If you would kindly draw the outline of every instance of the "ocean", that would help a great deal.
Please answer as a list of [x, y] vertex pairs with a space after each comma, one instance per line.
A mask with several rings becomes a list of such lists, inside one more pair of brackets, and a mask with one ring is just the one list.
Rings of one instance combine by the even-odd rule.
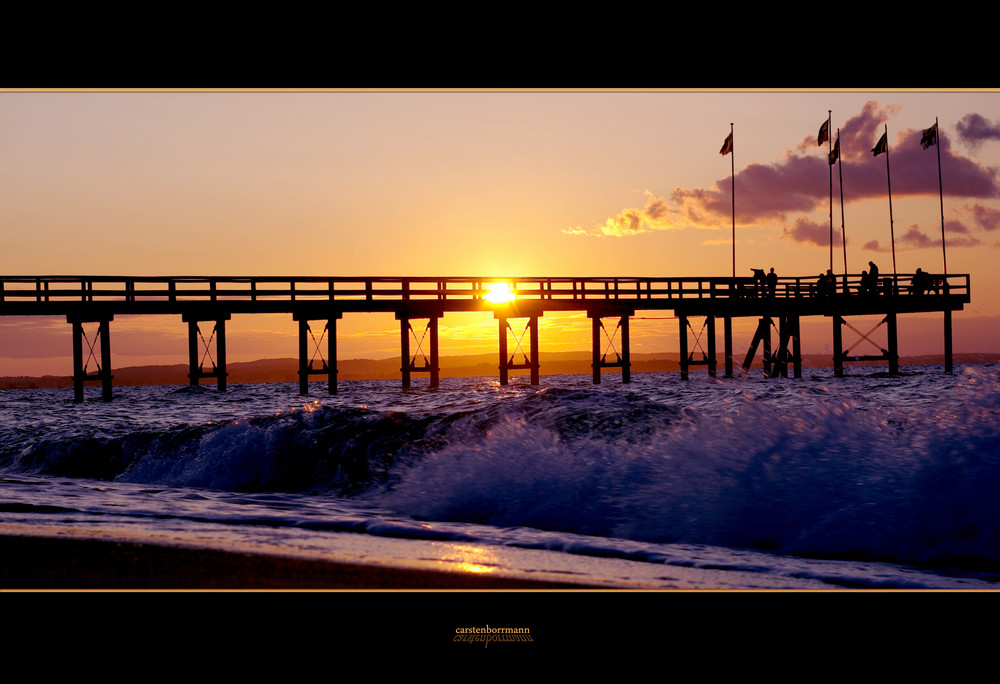
[[609, 589], [672, 590], [986, 590], [1000, 587], [1000, 364], [960, 364], [949, 375], [939, 366], [904, 366], [895, 378], [872, 366], [848, 368], [846, 378], [834, 378], [830, 368], [806, 368], [801, 379], [721, 378], [694, 371], [686, 382], [676, 373], [637, 373], [627, 385], [611, 373], [598, 386], [584, 375], [543, 376], [538, 387], [517, 375], [504, 387], [494, 378], [444, 378], [436, 390], [417, 378], [407, 391], [396, 381], [341, 381], [334, 396], [318, 381], [301, 397], [296, 383], [235, 384], [222, 394], [212, 386], [115, 387], [113, 401], [102, 402], [99, 387], [87, 387], [85, 403], [75, 404], [69, 388], [0, 391], [0, 526], [78, 536], [332, 559], [388, 566], [572, 582]]

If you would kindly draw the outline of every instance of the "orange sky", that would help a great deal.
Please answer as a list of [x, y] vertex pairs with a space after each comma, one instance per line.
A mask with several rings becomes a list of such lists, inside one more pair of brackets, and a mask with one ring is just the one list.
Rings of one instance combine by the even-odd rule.
[[[828, 268], [830, 215], [827, 147], [816, 145], [817, 131], [831, 110], [833, 132], [841, 128], [848, 270], [856, 273], [873, 258], [885, 274], [892, 269], [885, 158], [870, 151], [887, 126], [897, 270], [942, 269], [936, 151], [919, 147], [919, 131], [940, 120], [949, 272], [972, 274], [972, 305], [956, 316], [956, 352], [1000, 351], [997, 252], [1000, 241], [1000, 91], [866, 92], [20, 92], [0, 89], [0, 215], [5, 247], [0, 256], [2, 274], [215, 275], [356, 275], [665, 276], [731, 274], [731, 161], [736, 167], [737, 274], [773, 266], [780, 275], [813, 275]], [[0, 375], [69, 373], [69, 330], [65, 321], [30, 322], [0, 319]], [[178, 319], [120, 318], [112, 326], [113, 366], [185, 362], [186, 331]], [[278, 317], [234, 318], [229, 335], [231, 360], [296, 355], [295, 325]], [[362, 316], [341, 321], [340, 357], [387, 357], [398, 353], [398, 331], [392, 317]], [[448, 316], [442, 322], [442, 353], [494, 351], [497, 332], [492, 318]], [[570, 317], [546, 316], [542, 323], [542, 351], [589, 347], [588, 322]], [[634, 352], [676, 351], [676, 320], [647, 320], [634, 323]], [[839, 183], [834, 171], [835, 270], [841, 271]], [[803, 333], [807, 352], [829, 347], [827, 324], [818, 322], [816, 334]], [[923, 353], [924, 334], [907, 335], [904, 327], [900, 353]], [[732, 122], [735, 131], [733, 157], [719, 154]], [[941, 351], [934, 332], [929, 351]]]

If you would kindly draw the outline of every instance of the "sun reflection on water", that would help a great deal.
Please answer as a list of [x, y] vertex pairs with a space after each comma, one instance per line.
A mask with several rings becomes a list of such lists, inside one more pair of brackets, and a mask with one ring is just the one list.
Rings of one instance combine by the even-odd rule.
[[470, 545], [457, 545], [452, 547], [450, 551], [441, 556], [442, 561], [455, 564], [458, 571], [479, 574], [485, 574], [497, 571], [499, 559], [495, 553], [485, 547]]

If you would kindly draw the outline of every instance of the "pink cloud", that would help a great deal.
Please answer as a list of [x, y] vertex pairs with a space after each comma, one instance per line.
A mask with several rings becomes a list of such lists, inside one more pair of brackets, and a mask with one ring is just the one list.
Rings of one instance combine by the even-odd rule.
[[[813, 210], [819, 200], [829, 196], [828, 166], [823, 160], [815, 157], [793, 156], [775, 164], [751, 163], [735, 175], [738, 220], [749, 222], [772, 219], [784, 219], [789, 212], [801, 212]], [[717, 182], [712, 190], [677, 188], [672, 197], [673, 201], [685, 207], [689, 216], [702, 218], [709, 216], [726, 216], [732, 213], [732, 179], [725, 179]]]
[[[997, 169], [987, 168], [954, 150], [951, 139], [990, 140], [996, 127], [978, 115], [970, 114], [962, 120], [958, 133], [940, 130], [937, 147], [921, 148], [921, 129], [892, 130], [891, 122], [901, 107], [870, 101], [838, 129], [835, 123], [830, 137], [840, 140], [841, 162], [833, 174], [834, 194], [840, 196], [839, 178], [843, 177], [843, 196], [846, 203], [887, 198], [890, 179], [893, 197], [939, 194], [938, 150], [941, 154], [942, 182], [945, 197], [1000, 198], [1000, 180]], [[830, 171], [825, 154], [817, 154], [817, 134], [811, 132], [790, 152], [777, 163], [752, 162], [735, 174], [736, 222], [745, 225], [782, 221], [825, 207], [829, 201]], [[625, 209], [591, 233], [619, 236], [661, 229], [689, 226], [714, 227], [727, 224], [733, 212], [732, 178], [726, 177], [707, 188], [676, 188], [669, 200], [651, 197], [644, 209]], [[794, 241], [828, 246], [830, 227], [822, 228], [799, 216], [791, 227], [784, 227], [783, 236]], [[988, 231], [1000, 225], [1000, 212], [979, 204], [974, 214], [975, 225]], [[888, 155], [873, 156], [872, 151], [888, 125]], [[864, 248], [882, 249], [875, 240]], [[967, 232], [967, 227], [961, 224], [956, 232]], [[914, 233], [913, 245], [920, 241]], [[820, 116], [815, 129], [823, 122]]]
[[993, 231], [1000, 227], [1000, 210], [984, 206], [980, 204], [975, 204], [970, 210], [974, 218], [976, 225], [986, 231]]
[[[914, 224], [897, 236], [895, 242], [897, 251], [904, 250], [932, 248], [939, 248], [942, 243], [939, 235], [931, 237], [918, 226]], [[947, 247], [964, 247], [977, 246], [982, 244], [981, 240], [969, 234], [969, 229], [962, 223], [958, 221], [947, 221], [945, 225]], [[891, 245], [882, 246], [876, 239], [863, 244], [863, 250], [878, 252], [887, 252], [891, 250]]]
[[[820, 224], [803, 217], [796, 220], [793, 227], [784, 227], [782, 236], [799, 243], [807, 243], [826, 247], [830, 246], [830, 224]], [[833, 241], [835, 246], [842, 243], [841, 230], [834, 226], [833, 233]]]
[[[849, 119], [840, 130], [842, 165], [845, 201], [888, 197], [890, 179], [893, 196], [922, 195], [937, 195], [940, 191], [936, 147], [923, 149], [920, 143], [922, 130], [906, 129], [894, 132], [889, 121], [898, 111], [897, 107], [880, 107], [877, 102], [869, 101], [860, 113]], [[995, 169], [989, 169], [955, 152], [951, 144], [951, 134], [941, 129], [938, 143], [941, 147], [942, 184], [946, 196], [976, 197], [986, 199], [1000, 197], [1000, 180]], [[888, 155], [873, 156], [872, 150], [887, 129]], [[928, 121], [929, 128], [935, 121]]]

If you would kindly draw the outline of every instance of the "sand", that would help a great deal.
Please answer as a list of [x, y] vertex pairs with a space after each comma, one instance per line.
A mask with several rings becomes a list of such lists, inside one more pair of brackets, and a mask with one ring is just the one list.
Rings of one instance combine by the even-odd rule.
[[447, 572], [267, 554], [106, 539], [12, 534], [1, 534], [0, 539], [0, 590], [184, 590], [199, 589], [222, 590], [274, 590], [365, 589], [381, 590], [470, 589], [483, 590], [506, 589], [581, 589], [581, 584], [459, 572]]

